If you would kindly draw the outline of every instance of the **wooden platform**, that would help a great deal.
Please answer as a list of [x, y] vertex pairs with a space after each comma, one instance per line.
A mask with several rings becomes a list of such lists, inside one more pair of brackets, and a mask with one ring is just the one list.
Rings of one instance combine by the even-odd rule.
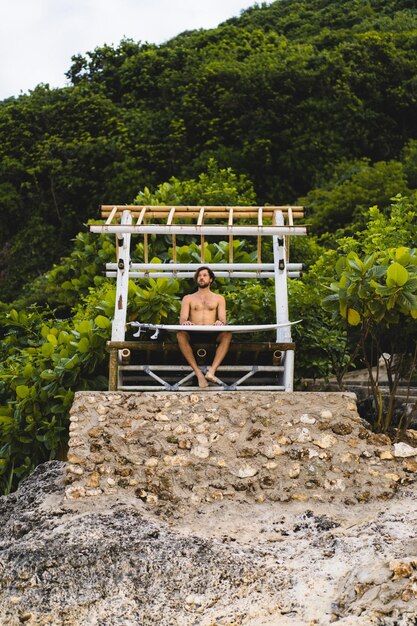
[[[176, 342], [160, 341], [125, 341], [117, 342], [111, 341], [107, 343], [107, 348], [110, 353], [109, 390], [150, 390], [190, 391], [196, 383], [194, 373], [183, 357]], [[286, 354], [295, 350], [295, 343], [259, 342], [241, 342], [233, 341], [229, 351], [217, 372], [217, 383], [210, 386], [208, 390], [260, 389], [285, 390], [283, 377]], [[212, 361], [217, 346], [212, 343], [197, 343], [192, 346], [197, 362], [204, 374]]]

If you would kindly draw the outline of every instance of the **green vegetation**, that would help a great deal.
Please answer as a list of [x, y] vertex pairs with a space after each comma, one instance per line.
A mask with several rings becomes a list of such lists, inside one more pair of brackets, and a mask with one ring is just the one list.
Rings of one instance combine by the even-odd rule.
[[[386, 432], [392, 429], [394, 417], [395, 399], [400, 383], [408, 387], [417, 374], [417, 327], [415, 321], [417, 317], [417, 252], [414, 246], [417, 211], [414, 203], [399, 195], [394, 200], [389, 214], [384, 216], [376, 206], [370, 210], [370, 218], [366, 228], [354, 238], [347, 238], [340, 241], [340, 252], [334, 265], [335, 279], [328, 288], [332, 293], [324, 298], [323, 305], [326, 309], [333, 312], [333, 316], [351, 337], [352, 345], [356, 345], [356, 349], [351, 351], [351, 355], [359, 356], [368, 370], [373, 403], [373, 414], [377, 429]], [[386, 407], [381, 394], [379, 379], [379, 365], [382, 361], [386, 367], [390, 395]], [[406, 428], [408, 424], [404, 414], [400, 421], [400, 426]]]
[[[0, 488], [7, 493], [41, 461], [65, 455], [69, 409], [76, 389], [104, 389], [107, 370], [106, 341], [109, 336], [115, 296], [114, 283], [104, 277], [104, 264], [115, 259], [114, 238], [86, 233], [85, 222], [97, 219], [99, 204], [306, 204], [311, 236], [291, 243], [291, 259], [308, 267], [302, 279], [289, 282], [291, 318], [304, 320], [295, 328], [297, 377], [324, 378], [335, 376], [342, 388], [345, 371], [365, 364], [371, 375], [374, 428], [390, 433], [398, 421], [392, 403], [398, 386], [415, 379], [417, 287], [416, 230], [417, 216], [417, 10], [412, 0], [279, 0], [269, 5], [257, 5], [212, 30], [186, 32], [160, 46], [124, 40], [115, 48], [105, 46], [73, 58], [68, 74], [70, 87], [52, 90], [44, 84], [29, 93], [0, 103]], [[192, 287], [189, 280], [130, 281], [128, 318], [149, 321], [176, 320], [181, 296]], [[240, 285], [221, 278], [217, 284], [228, 300], [230, 320], [250, 323], [275, 319], [272, 282], [244, 281]], [[206, 262], [228, 259], [228, 241], [206, 241]], [[386, 361], [391, 393], [388, 407], [381, 400], [377, 366], [381, 358]], [[178, 260], [193, 262], [199, 260], [198, 241], [179, 239]], [[169, 238], [157, 238], [151, 250], [155, 261], [169, 259]], [[246, 241], [235, 241], [234, 260], [246, 262], [254, 260]], [[133, 260], [143, 260], [143, 245], [134, 241]], [[265, 244], [264, 259], [271, 253]]]
[[[395, 407], [395, 397], [401, 380], [410, 383], [416, 369], [417, 358], [416, 343], [417, 295], [417, 255], [415, 249], [402, 248], [393, 248], [361, 258], [354, 252], [350, 252], [346, 257], [340, 256], [336, 265], [338, 281], [331, 283], [330, 288], [333, 293], [324, 300], [324, 306], [336, 311], [347, 328], [356, 338], [358, 350], [368, 369], [372, 396], [377, 418], [377, 429], [386, 432], [390, 429]], [[379, 381], [379, 364], [382, 359], [386, 367], [390, 394], [388, 406], [384, 407]]]
[[106, 389], [107, 379], [101, 374], [106, 370], [101, 367], [106, 356], [105, 347], [110, 321], [105, 317], [98, 314], [94, 320], [54, 320], [49, 312], [32, 309], [27, 312], [13, 309], [9, 313], [0, 315], [3, 334], [0, 344], [1, 363], [0, 368], [0, 485], [4, 494], [16, 487], [18, 481], [29, 473], [39, 463], [49, 459], [64, 458], [68, 427], [68, 413], [72, 403], [74, 391], [82, 389]]
[[[252, 180], [258, 203], [293, 203], [316, 188], [323, 192], [306, 197], [318, 214], [313, 219], [321, 234], [349, 224], [351, 219], [364, 225], [362, 209], [415, 187], [415, 146], [410, 152], [409, 141], [417, 139], [417, 11], [413, 0], [308, 0], [279, 0], [269, 5], [255, 6], [213, 30], [186, 32], [160, 46], [124, 40], [115, 48], [105, 46], [73, 58], [68, 74], [71, 86], [53, 90], [42, 84], [28, 94], [0, 102], [0, 201], [1, 299], [9, 301], [19, 294], [23, 285], [40, 275], [71, 250], [71, 238], [75, 237], [88, 219], [96, 217], [98, 204], [131, 203], [140, 189], [156, 188], [173, 176], [180, 180], [195, 179], [213, 157], [222, 169], [230, 167]], [[368, 204], [354, 192], [339, 206], [331, 206], [345, 191], [344, 180], [369, 190], [365, 178], [385, 180], [386, 169], [388, 180]], [[361, 178], [352, 176], [358, 168], [364, 170]]]

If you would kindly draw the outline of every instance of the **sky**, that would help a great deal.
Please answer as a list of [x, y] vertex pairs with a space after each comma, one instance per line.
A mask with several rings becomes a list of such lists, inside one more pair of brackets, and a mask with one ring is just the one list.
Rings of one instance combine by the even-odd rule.
[[124, 37], [136, 41], [160, 44], [186, 30], [215, 28], [218, 24], [234, 16], [239, 16], [241, 11], [258, 3], [254, 0], [0, 0], [0, 100], [26, 93], [40, 83], [47, 84], [52, 88], [68, 85], [65, 73], [70, 69], [72, 56], [85, 53], [105, 44], [116, 47]]

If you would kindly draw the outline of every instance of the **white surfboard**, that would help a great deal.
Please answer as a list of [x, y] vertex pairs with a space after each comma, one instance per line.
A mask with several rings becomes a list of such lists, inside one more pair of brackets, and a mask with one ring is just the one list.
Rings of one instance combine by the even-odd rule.
[[170, 332], [175, 332], [182, 331], [193, 332], [197, 331], [202, 332], [224, 332], [241, 333], [258, 332], [272, 330], [283, 327], [287, 327], [301, 322], [303, 320], [294, 321], [294, 322], [254, 325], [195, 325], [181, 325], [155, 324], [135, 322], [129, 322], [130, 325], [138, 327], [138, 331], [132, 336], [139, 337], [142, 330], [150, 330], [154, 331], [157, 338], [157, 333], [162, 330]]

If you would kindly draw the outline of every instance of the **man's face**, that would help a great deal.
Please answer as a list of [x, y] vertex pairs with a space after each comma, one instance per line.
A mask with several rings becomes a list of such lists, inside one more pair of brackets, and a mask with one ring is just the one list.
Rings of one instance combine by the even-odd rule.
[[197, 277], [197, 283], [200, 288], [205, 288], [209, 287], [211, 283], [211, 279], [208, 271], [207, 270], [203, 270], [201, 271], [200, 271]]

